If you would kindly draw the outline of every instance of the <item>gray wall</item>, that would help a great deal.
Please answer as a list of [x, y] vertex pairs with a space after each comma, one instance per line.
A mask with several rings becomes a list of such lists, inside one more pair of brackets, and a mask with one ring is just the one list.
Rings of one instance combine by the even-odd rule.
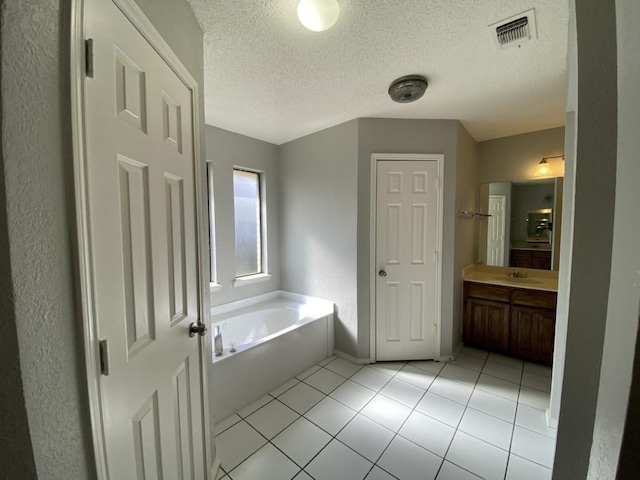
[[358, 138], [358, 180], [357, 218], [358, 238], [357, 242], [358, 300], [358, 342], [357, 351], [351, 354], [363, 358], [369, 358], [370, 342], [370, 260], [369, 256], [370, 218], [370, 169], [372, 153], [408, 153], [445, 154], [444, 173], [444, 233], [442, 259], [442, 328], [441, 335], [442, 355], [451, 355], [454, 341], [453, 334], [454, 311], [459, 308], [460, 300], [455, 294], [462, 273], [455, 270], [455, 249], [447, 246], [456, 245], [455, 233], [457, 220], [456, 178], [457, 168], [456, 163], [458, 144], [458, 122], [454, 120], [407, 120], [385, 119], [360, 119]]
[[[579, 40], [577, 54], [577, 91], [579, 107], [577, 111], [577, 146], [574, 179], [567, 178], [567, 183], [575, 181], [575, 195], [571, 276], [568, 307], [566, 351], [557, 443], [553, 479], [587, 478], [601, 374], [618, 375], [616, 371], [601, 369], [605, 326], [614, 322], [607, 314], [612, 263], [611, 259], [614, 227], [616, 184], [617, 124], [616, 29], [614, 0], [587, 0], [576, 3], [577, 36]], [[563, 299], [565, 286], [560, 285], [559, 297]], [[630, 219], [617, 217], [617, 221], [626, 223]], [[590, 478], [603, 478], [594, 473]]]
[[473, 262], [476, 250], [476, 230], [478, 226], [478, 220], [456, 215], [459, 210], [476, 211], [477, 159], [477, 143], [459, 122], [458, 126], [457, 149], [456, 198], [455, 251], [454, 272], [453, 315], [451, 346], [451, 351], [447, 352], [443, 341], [443, 354], [452, 353], [462, 340], [462, 318], [463, 312], [462, 289], [462, 269]]
[[[278, 147], [272, 144], [207, 125], [205, 130], [208, 162], [213, 171], [215, 221], [217, 282], [221, 285], [221, 289], [211, 294], [211, 305], [218, 305], [239, 299], [249, 297], [280, 289], [279, 208], [279, 192], [280, 172]], [[233, 166], [249, 168], [264, 172], [267, 218], [267, 251], [268, 269], [271, 279], [258, 283], [234, 287], [235, 271], [235, 241], [233, 181]]]
[[280, 211], [281, 215], [280, 246], [282, 277], [282, 289], [328, 299], [336, 303], [335, 348], [353, 356], [358, 356], [357, 341], [359, 330], [356, 297], [356, 242], [358, 170], [357, 160], [358, 150], [358, 121], [354, 120], [285, 144], [280, 147], [281, 167]]
[[[535, 179], [535, 171], [540, 160], [544, 157], [563, 155], [564, 151], [564, 127], [550, 129], [491, 140], [478, 143], [478, 184], [506, 181], [518, 181]], [[549, 163], [553, 171], [553, 176], [563, 176], [564, 165], [561, 159], [550, 159]]]
[[[16, 366], [15, 343], [9, 338], [13, 329], [17, 332], [23, 392], [12, 390], [0, 398], [0, 410], [20, 403], [20, 395], [24, 394], [32, 450], [19, 443], [12, 448], [12, 465], [26, 469], [13, 478], [33, 478], [33, 463], [41, 479], [86, 479], [94, 477], [94, 472], [84, 370], [81, 325], [75, 306], [75, 291], [72, 247], [75, 234], [72, 208], [73, 186], [71, 172], [69, 76], [70, 1], [6, 0], [2, 9], [2, 130], [3, 173], [6, 192], [6, 223], [8, 235], [10, 268], [3, 262], [0, 275], [3, 284], [12, 283], [14, 305], [2, 305], [10, 312], [3, 319], [10, 348], [0, 350], [1, 362]], [[141, 3], [170, 44], [177, 48], [178, 37], [183, 46], [175, 49], [202, 85], [202, 69], [193, 67], [202, 63], [202, 34], [185, 1], [164, 0]], [[14, 426], [24, 436], [16, 438], [24, 443], [25, 423]], [[15, 368], [10, 378], [18, 386]], [[17, 410], [16, 422], [21, 421]]]
[[[617, 104], [617, 166], [615, 208], [609, 301], [596, 416], [589, 471], [589, 478], [614, 478], [621, 446], [627, 454], [622, 457], [617, 479], [637, 478], [638, 472], [639, 422], [638, 411], [640, 398], [639, 393], [640, 365], [637, 359], [634, 369], [634, 352], [638, 356], [637, 343], [640, 297], [640, 255], [637, 248], [640, 235], [640, 217], [637, 210], [640, 205], [640, 193], [638, 189], [640, 145], [640, 90], [640, 65], [637, 54], [637, 48], [640, 43], [640, 31], [637, 27], [637, 21], [640, 17], [640, 4], [635, 0], [616, 0], [617, 38], [618, 93]], [[629, 392], [632, 377], [634, 381], [631, 398]], [[626, 430], [623, 444], [621, 434], [623, 426]]]
[[554, 208], [555, 183], [549, 183], [539, 184], [535, 183], [526, 185], [513, 185], [512, 192], [512, 199], [510, 219], [511, 219], [511, 228], [510, 230], [511, 242], [526, 242], [528, 237], [528, 210], [537, 209], [550, 208]]

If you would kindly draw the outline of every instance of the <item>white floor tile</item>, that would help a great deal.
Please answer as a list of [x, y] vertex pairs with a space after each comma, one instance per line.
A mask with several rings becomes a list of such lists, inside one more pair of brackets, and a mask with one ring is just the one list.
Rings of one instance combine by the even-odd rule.
[[265, 395], [237, 412], [240, 417], [244, 418], [248, 416], [274, 399], [270, 395]]
[[466, 406], [473, 391], [472, 387], [454, 381], [443, 377], [438, 377], [432, 384], [428, 391], [449, 399]]
[[487, 363], [498, 363], [514, 368], [518, 369], [522, 369], [524, 363], [522, 360], [497, 353], [491, 352], [487, 359]]
[[319, 365], [315, 365], [296, 376], [297, 379], [302, 380], [303, 380], [320, 369], [321, 368]]
[[221, 465], [227, 472], [232, 470], [241, 462], [252, 454], [267, 442], [263, 437], [245, 422], [241, 421], [218, 436], [216, 440], [216, 452], [220, 459]]
[[458, 403], [441, 396], [427, 392], [416, 407], [416, 410], [444, 423], [456, 429], [465, 409], [464, 405]]
[[395, 477], [394, 477], [377, 466], [374, 466], [370, 473], [367, 475], [366, 480], [396, 480]]
[[507, 462], [508, 453], [494, 446], [473, 437], [462, 432], [458, 431], [455, 436], [450, 448], [445, 459], [487, 480], [503, 480], [505, 475]]
[[256, 478], [281, 479], [290, 479], [294, 477], [300, 469], [282, 453], [271, 444], [267, 444], [233, 470], [230, 474], [234, 480], [255, 480]]
[[440, 471], [437, 477], [437, 480], [477, 480], [481, 478], [449, 462], [445, 461], [442, 466]]
[[522, 427], [552, 438], [555, 438], [557, 434], [557, 429], [547, 426], [546, 417], [546, 411], [536, 409], [527, 405], [522, 404], [518, 407], [515, 424]]
[[456, 430], [453, 428], [418, 412], [413, 411], [400, 430], [398, 434], [441, 457], [444, 457], [454, 435]]
[[342, 442], [362, 455], [369, 460], [375, 463], [378, 459], [384, 450], [394, 437], [394, 433], [369, 419], [361, 415], [357, 415], [336, 437]]
[[300, 466], [303, 467], [326, 445], [331, 441], [332, 437], [302, 416], [273, 439], [272, 442], [290, 458]]
[[348, 379], [363, 367], [361, 365], [357, 365], [345, 359], [339, 357], [324, 367]]
[[468, 408], [465, 412], [459, 427], [459, 431], [462, 431], [486, 442], [505, 450], [509, 450], [512, 436], [513, 424], [470, 408]]
[[313, 480], [313, 478], [303, 471], [301, 471], [295, 478], [294, 476], [294, 480]]
[[327, 397], [320, 402], [305, 414], [305, 417], [327, 432], [333, 435], [337, 434], [356, 414], [356, 412], [330, 397]]
[[354, 410], [358, 411], [363, 408], [366, 404], [376, 393], [350, 380], [348, 380], [330, 394], [330, 396], [353, 409]]
[[551, 377], [544, 376], [540, 375], [530, 372], [523, 372], [522, 385], [533, 389], [542, 391], [550, 394], [551, 386]]
[[475, 389], [468, 404], [469, 407], [482, 412], [499, 418], [508, 422], [513, 423], [515, 418], [517, 404], [515, 401], [509, 400], [503, 397], [492, 394], [479, 389]]
[[409, 479], [434, 480], [442, 463], [441, 458], [401, 437], [395, 437], [380, 459], [378, 465], [395, 476], [400, 479]]
[[240, 421], [242, 419], [236, 414], [234, 414], [219, 422], [215, 425], [214, 432], [216, 436], [226, 430]]
[[551, 480], [552, 476], [552, 472], [550, 468], [547, 468], [512, 454], [509, 457], [509, 462], [507, 470], [506, 480]]
[[216, 480], [228, 480], [229, 478], [226, 474], [222, 468], [220, 468], [217, 473], [216, 477]]
[[522, 370], [518, 368], [514, 368], [504, 365], [500, 363], [492, 362], [494, 363], [487, 363], [483, 369], [482, 373], [508, 381], [513, 383], [520, 384], [522, 375]]
[[479, 376], [479, 372], [462, 367], [449, 363], [447, 363], [444, 367], [440, 373], [440, 376], [462, 383], [471, 387], [474, 387], [477, 380]]
[[524, 366], [524, 371], [530, 372], [539, 375], [548, 377], [552, 377], [552, 369], [551, 367], [534, 363], [525, 361]]
[[397, 433], [400, 428], [411, 412], [411, 409], [397, 402], [379, 394], [371, 400], [361, 412], [364, 415], [387, 428]]
[[317, 365], [324, 366], [336, 359], [338, 357], [335, 355], [333, 355], [318, 363], [320, 364]]
[[519, 385], [484, 374], [482, 374], [479, 379], [476, 388], [502, 397], [512, 401], [517, 401], [518, 399]]
[[344, 445], [336, 440], [334, 440], [317, 455], [305, 469], [315, 480], [363, 480], [372, 467], [372, 463], [367, 460]]
[[435, 375], [438, 375], [446, 363], [447, 362], [437, 362], [432, 360], [430, 361], [412, 361], [407, 363], [413, 367], [421, 369], [431, 373]]
[[550, 396], [548, 393], [522, 386], [520, 390], [520, 394], [519, 396], [518, 403], [527, 405], [540, 410], [545, 410], [549, 408]]
[[487, 351], [472, 347], [467, 346], [463, 346], [460, 351], [460, 353], [472, 356], [474, 356], [481, 359], [486, 360], [489, 354]]
[[325, 368], [324, 367], [303, 380], [304, 382], [322, 392], [328, 394], [345, 381], [345, 378]]
[[378, 362], [370, 365], [370, 367], [387, 374], [393, 376], [400, 370], [405, 366], [405, 362]]
[[420, 369], [411, 365], [407, 364], [396, 374], [395, 379], [401, 380], [424, 390], [427, 390], [432, 383], [436, 379], [436, 374]]
[[369, 367], [363, 367], [349, 379], [355, 382], [377, 392], [392, 378], [379, 371]]
[[552, 469], [555, 451], [555, 439], [536, 433], [518, 426], [516, 426], [514, 430], [513, 440], [511, 449], [511, 453]]
[[269, 439], [271, 439], [300, 417], [299, 414], [277, 400], [274, 400], [249, 416], [245, 420], [263, 435]]
[[278, 397], [278, 400], [282, 402], [300, 414], [303, 414], [325, 397], [323, 394], [317, 390], [301, 382]]
[[456, 357], [454, 363], [455, 365], [473, 370], [480, 372], [485, 364], [485, 359], [463, 353], [459, 353]]
[[271, 392], [270, 391], [270, 395], [274, 397], [274, 398], [277, 397], [291, 388], [298, 384], [300, 382], [295, 377], [287, 382]]
[[415, 407], [415, 406], [425, 393], [425, 390], [399, 380], [395, 376], [380, 392], [380, 393], [411, 408]]

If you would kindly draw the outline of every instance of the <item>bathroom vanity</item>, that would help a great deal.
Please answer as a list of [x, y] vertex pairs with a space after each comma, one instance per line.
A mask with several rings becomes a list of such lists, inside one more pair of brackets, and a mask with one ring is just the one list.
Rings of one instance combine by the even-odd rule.
[[472, 346], [550, 365], [552, 364], [557, 300], [557, 276], [550, 272], [546, 275], [537, 274], [535, 270], [523, 270], [518, 274], [527, 276], [523, 278], [511, 277], [512, 268], [473, 267], [465, 269], [463, 289], [464, 302], [463, 323], [463, 340], [466, 345]]

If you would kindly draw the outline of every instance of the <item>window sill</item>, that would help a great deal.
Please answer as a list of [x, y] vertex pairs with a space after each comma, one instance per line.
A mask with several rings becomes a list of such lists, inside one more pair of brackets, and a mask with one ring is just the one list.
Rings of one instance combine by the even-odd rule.
[[222, 289], [222, 285], [218, 283], [212, 283], [214, 282], [210, 283], [210, 293], [212, 293], [220, 291]]
[[267, 281], [271, 279], [271, 275], [266, 273], [262, 273], [260, 274], [252, 275], [241, 277], [236, 278], [233, 283], [234, 287], [238, 287], [257, 283]]

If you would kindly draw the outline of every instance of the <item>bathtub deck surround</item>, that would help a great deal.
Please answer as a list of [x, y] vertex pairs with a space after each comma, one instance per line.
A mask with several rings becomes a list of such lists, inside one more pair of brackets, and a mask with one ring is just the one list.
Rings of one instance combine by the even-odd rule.
[[209, 329], [213, 332], [218, 326], [222, 336], [222, 355], [217, 355], [213, 350], [207, 354], [210, 417], [215, 421], [226, 417], [235, 411], [240, 410], [293, 377], [333, 354], [334, 348], [333, 303], [325, 300], [279, 291], [266, 294], [218, 306], [212, 308]]
[[248, 480], [258, 478], [334, 480], [393, 479], [449, 480], [484, 479], [519, 480], [530, 478], [538, 480], [550, 479], [554, 454], [556, 430], [546, 426], [544, 409], [548, 407], [551, 376], [551, 368], [463, 346], [454, 363], [426, 361], [377, 363], [366, 366], [354, 364], [340, 357], [329, 357], [216, 425], [215, 432], [221, 467], [218, 477], [224, 480]]

